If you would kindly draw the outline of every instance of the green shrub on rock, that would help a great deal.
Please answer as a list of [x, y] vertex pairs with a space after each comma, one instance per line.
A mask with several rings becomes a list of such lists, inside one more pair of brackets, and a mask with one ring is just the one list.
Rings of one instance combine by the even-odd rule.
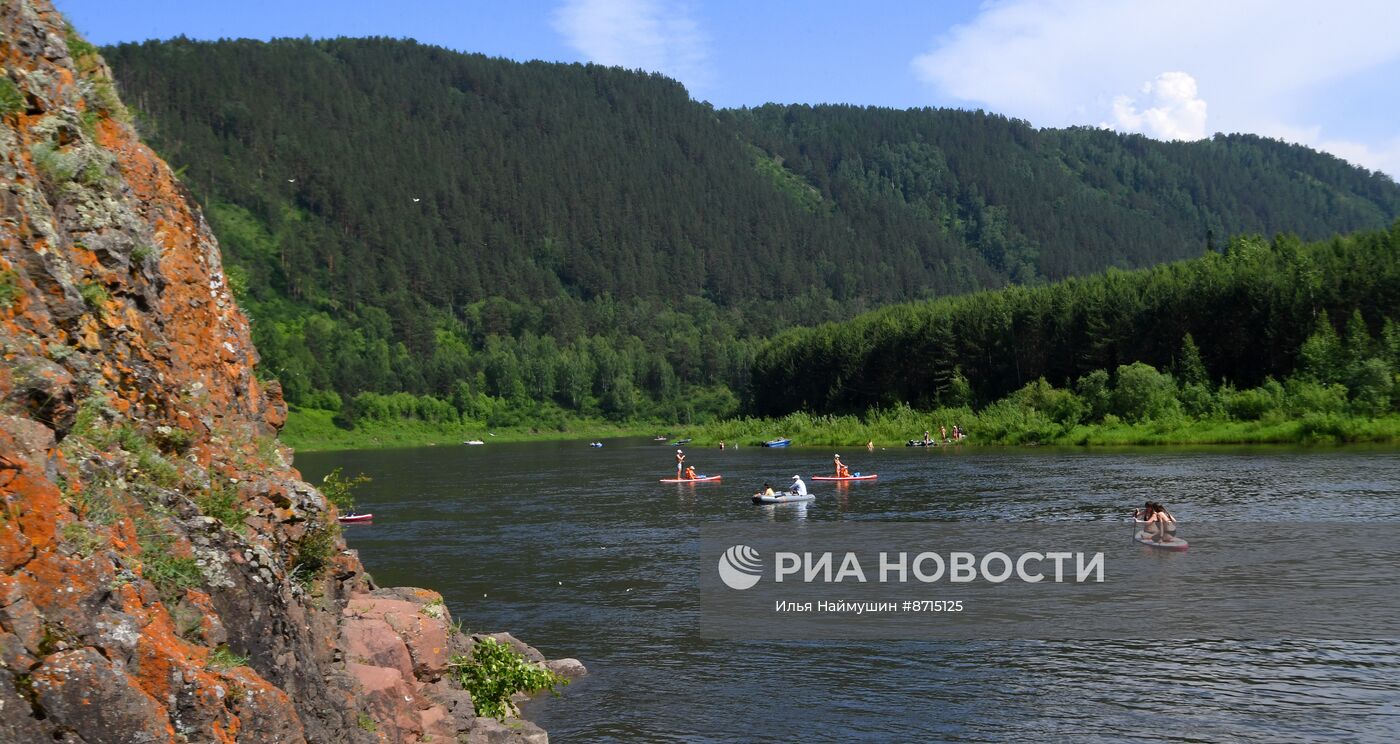
[[556, 687], [568, 684], [568, 680], [556, 673], [531, 663], [509, 645], [490, 637], [478, 639], [469, 656], [455, 654], [449, 662], [449, 673], [473, 698], [477, 716], [491, 716], [502, 720], [509, 711], [510, 697], [517, 692], [533, 693], [548, 689], [554, 692]]

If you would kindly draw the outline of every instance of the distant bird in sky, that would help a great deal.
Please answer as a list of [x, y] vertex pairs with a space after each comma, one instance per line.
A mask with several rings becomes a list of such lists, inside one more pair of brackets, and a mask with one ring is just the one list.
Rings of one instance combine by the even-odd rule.
[[417, 203], [421, 201], [420, 198], [419, 198], [416, 197], [411, 200], [415, 203]]

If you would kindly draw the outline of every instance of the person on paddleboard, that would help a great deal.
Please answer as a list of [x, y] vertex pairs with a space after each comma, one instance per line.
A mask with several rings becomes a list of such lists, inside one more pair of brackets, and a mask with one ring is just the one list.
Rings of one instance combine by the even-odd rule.
[[839, 454], [835, 454], [834, 457], [835, 473], [835, 477], [840, 478], [849, 477], [850, 473], [849, 468], [844, 465]]
[[1143, 533], [1151, 536], [1154, 542], [1169, 542], [1175, 539], [1177, 524], [1175, 519], [1160, 503], [1148, 501], [1141, 512], [1135, 511], [1134, 517], [1145, 523], [1142, 528]]
[[685, 479], [696, 479], [697, 475], [695, 470], [693, 466], [690, 466], [685, 469]]
[[1154, 512], [1149, 518], [1149, 522], [1157, 526], [1158, 532], [1170, 538], [1176, 533], [1177, 527], [1175, 518], [1159, 503], [1154, 503]]
[[679, 480], [682, 476], [684, 465], [685, 456], [682, 450], [678, 449], [676, 452], [676, 476]]
[[793, 495], [802, 496], [808, 495], [806, 484], [802, 480], [799, 475], [793, 475], [793, 483], [790, 489], [790, 491]]

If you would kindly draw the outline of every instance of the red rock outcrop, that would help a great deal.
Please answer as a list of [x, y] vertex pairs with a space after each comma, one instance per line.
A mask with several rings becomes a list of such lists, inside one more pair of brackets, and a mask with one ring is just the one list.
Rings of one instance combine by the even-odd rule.
[[444, 676], [448, 657], [470, 643], [452, 628], [439, 596], [420, 590], [376, 590], [339, 536], [333, 507], [297, 474], [275, 436], [286, 415], [278, 386], [258, 382], [249, 325], [226, 284], [217, 241], [170, 167], [140, 142], [99, 55], [69, 28], [47, 0], [10, 0], [0, 6], [0, 461], [0, 741], [102, 742], [340, 742], [540, 739], [544, 733], [521, 722], [511, 727], [474, 719], [470, 697]]

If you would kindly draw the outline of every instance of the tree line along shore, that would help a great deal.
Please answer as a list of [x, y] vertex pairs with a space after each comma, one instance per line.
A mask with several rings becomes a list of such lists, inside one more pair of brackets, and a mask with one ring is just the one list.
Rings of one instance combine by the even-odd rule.
[[343, 430], [398, 431], [404, 443], [499, 427], [524, 438], [679, 432], [699, 443], [757, 444], [780, 435], [802, 445], [902, 444], [942, 425], [963, 427], [969, 444], [1162, 444], [1381, 442], [1400, 440], [1400, 235], [1397, 226], [1308, 244], [1291, 237], [1234, 240], [1223, 253], [1132, 272], [1119, 271], [1032, 288], [1019, 287], [885, 308], [842, 323], [788, 331], [767, 342], [755, 355], [746, 400], [680, 423], [668, 416], [584, 417], [556, 405], [470, 392], [448, 399], [408, 394], [363, 393], [351, 399], [355, 422], [344, 420], [345, 403], [330, 395], [324, 408], [294, 411], [288, 439], [312, 446], [335, 443], [334, 422]]

